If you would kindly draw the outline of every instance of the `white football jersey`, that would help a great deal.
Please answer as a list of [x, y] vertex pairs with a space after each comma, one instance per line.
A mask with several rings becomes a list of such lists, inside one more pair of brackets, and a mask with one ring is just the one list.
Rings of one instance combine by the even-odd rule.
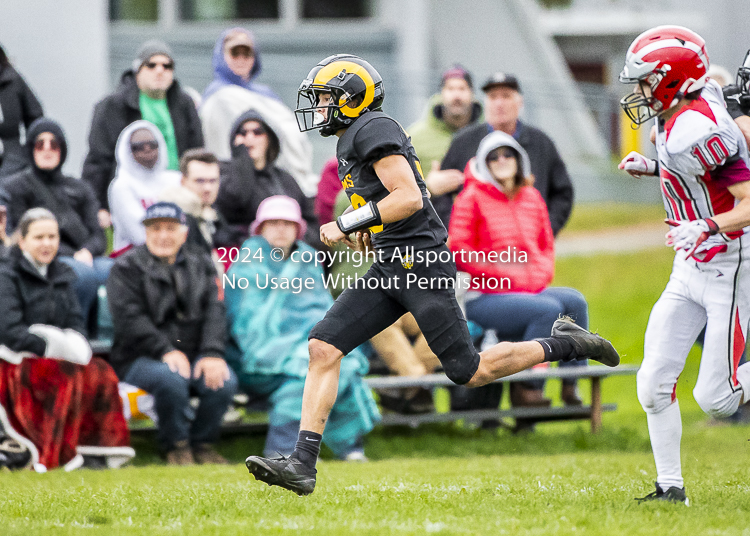
[[[748, 168], [748, 148], [741, 131], [727, 111], [721, 89], [716, 82], [709, 80], [698, 99], [689, 103], [666, 122], [657, 119], [656, 148], [659, 162], [661, 187], [665, 208], [669, 218], [678, 221], [703, 219], [731, 210], [737, 202], [725, 184], [717, 184], [711, 174], [721, 165], [741, 159]], [[742, 235], [743, 231], [717, 235], [710, 240], [718, 245]]]

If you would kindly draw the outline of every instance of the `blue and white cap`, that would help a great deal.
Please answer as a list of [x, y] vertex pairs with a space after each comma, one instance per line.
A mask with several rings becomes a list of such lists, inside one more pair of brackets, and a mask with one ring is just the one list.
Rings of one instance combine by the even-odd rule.
[[147, 225], [154, 220], [174, 220], [185, 226], [186, 222], [186, 216], [179, 206], [170, 202], [159, 202], [152, 205], [148, 208], [142, 221], [143, 225]]

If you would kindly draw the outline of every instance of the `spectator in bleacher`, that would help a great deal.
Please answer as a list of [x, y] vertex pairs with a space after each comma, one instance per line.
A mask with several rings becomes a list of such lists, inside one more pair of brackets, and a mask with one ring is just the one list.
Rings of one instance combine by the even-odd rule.
[[[500, 340], [531, 340], [549, 336], [553, 323], [562, 315], [569, 315], [585, 330], [588, 326], [588, 305], [582, 294], [572, 288], [549, 287], [554, 275], [554, 238], [546, 206], [540, 194], [532, 185], [533, 177], [527, 153], [513, 137], [503, 132], [492, 132], [481, 142], [476, 158], [467, 165], [465, 188], [455, 201], [449, 232], [449, 245], [452, 250], [465, 253], [456, 256], [457, 268], [470, 274], [476, 290], [468, 291], [466, 298], [466, 317], [484, 328], [494, 330]], [[566, 405], [580, 405], [581, 401], [577, 394], [575, 380], [564, 380], [561, 396]], [[510, 253], [508, 263], [502, 260], [482, 262], [468, 257], [468, 252], [497, 253]], [[583, 366], [587, 361], [561, 362], [560, 366]], [[542, 405], [530, 400], [518, 405]], [[504, 277], [511, 281], [498, 286]]]
[[131, 247], [144, 244], [146, 236], [142, 221], [147, 208], [159, 200], [159, 197], [165, 189], [179, 185], [180, 173], [167, 169], [167, 149], [162, 134], [156, 126], [146, 120], [139, 120], [123, 129], [117, 142], [116, 149], [117, 168], [115, 178], [110, 185], [108, 195], [111, 202], [111, 222], [114, 228], [113, 248], [116, 255]]
[[[523, 106], [523, 98], [518, 80], [514, 75], [503, 73], [494, 73], [481, 88], [485, 93], [484, 110], [486, 121], [469, 126], [455, 135], [441, 164], [441, 169], [446, 170], [453, 169], [463, 172], [469, 160], [475, 156], [481, 140], [491, 131], [501, 131], [513, 137], [527, 151], [531, 164], [531, 171], [535, 178], [534, 186], [540, 193], [547, 206], [554, 237], [564, 227], [571, 213], [573, 202], [573, 188], [564, 163], [551, 139], [542, 131], [520, 120], [519, 116]], [[444, 224], [448, 227], [454, 197], [462, 188], [458, 188], [441, 196], [433, 196], [432, 201]]]
[[165, 142], [165, 165], [167, 169], [178, 170], [180, 156], [189, 149], [203, 146], [203, 137], [200, 120], [192, 98], [182, 90], [178, 82], [174, 77], [175, 63], [172, 51], [164, 42], [153, 40], [145, 43], [140, 47], [131, 69], [123, 73], [119, 87], [111, 94], [98, 103], [95, 107], [89, 135], [89, 152], [83, 165], [82, 178], [93, 186], [100, 204], [99, 220], [102, 227], [106, 228], [111, 224], [108, 188], [115, 175], [116, 159], [116, 145], [123, 129], [137, 120], [144, 119], [157, 126]]
[[338, 175], [338, 162], [336, 157], [332, 157], [324, 165], [322, 170], [314, 203], [315, 212], [319, 225], [325, 224], [334, 220], [334, 209], [337, 202], [337, 197], [343, 188]]
[[440, 93], [432, 96], [422, 117], [407, 129], [416, 152], [425, 173], [425, 182], [432, 195], [437, 196], [454, 191], [464, 183], [463, 170], [451, 169], [440, 170], [440, 165], [449, 147], [454, 134], [461, 129], [482, 120], [482, 105], [475, 99], [471, 74], [460, 65], [455, 65], [442, 73]]
[[[253, 262], [234, 263], [226, 276], [233, 280], [248, 279], [249, 285], [226, 285], [225, 290], [230, 332], [227, 359], [238, 375], [240, 388], [251, 396], [267, 398], [270, 403], [269, 430], [264, 451], [266, 456], [289, 455], [294, 451], [301, 416], [303, 391], [309, 364], [308, 334], [334, 302], [323, 283], [321, 267], [312, 262], [300, 262], [304, 254], [314, 254], [314, 249], [300, 240], [305, 232], [306, 223], [295, 200], [287, 196], [272, 196], [262, 202], [252, 226], [252, 236], [242, 246], [250, 250]], [[323, 439], [339, 459], [364, 460], [363, 435], [370, 431], [380, 417], [369, 389], [362, 378], [368, 369], [367, 359], [356, 349], [342, 360], [337, 399], [327, 424]], [[305, 282], [305, 286], [298, 289], [281, 286], [274, 288], [268, 282], [272, 279]], [[281, 249], [283, 256], [275, 256], [271, 248]], [[300, 254], [300, 260], [291, 258], [292, 253]]]
[[213, 153], [201, 148], [188, 150], [182, 157], [180, 163], [181, 181], [179, 185], [165, 189], [160, 196], [160, 200], [176, 203], [185, 213], [189, 230], [186, 244], [206, 253], [212, 259], [219, 275], [225, 273], [216, 251], [218, 247], [230, 248], [241, 244], [243, 238], [230, 227], [226, 220], [214, 206], [220, 187], [220, 170], [219, 161]]
[[57, 258], [60, 235], [55, 214], [44, 208], [33, 208], [23, 214], [18, 224], [18, 245], [12, 248], [5, 262], [0, 263], [0, 301], [3, 311], [0, 317], [0, 403], [9, 419], [2, 426], [29, 440], [26, 444], [32, 451], [36, 462], [49, 469], [65, 464], [70, 469], [83, 465], [94, 468], [117, 467], [135, 455], [129, 444], [129, 434], [118, 392], [118, 379], [112, 368], [100, 358], [92, 357], [79, 304], [73, 289], [74, 271]]
[[285, 195], [293, 198], [302, 207], [302, 214], [307, 227], [303, 240], [317, 249], [323, 249], [319, 234], [319, 225], [314, 213], [313, 201], [305, 195], [293, 177], [275, 164], [279, 153], [279, 139], [274, 130], [262, 118], [257, 112], [251, 110], [238, 117], [231, 131], [232, 159], [221, 164], [221, 185], [216, 203], [216, 207], [245, 239], [249, 233], [249, 225], [255, 220], [258, 207], [263, 200], [274, 195]]
[[279, 100], [278, 96], [267, 86], [254, 81], [260, 74], [262, 67], [261, 59], [255, 39], [251, 32], [241, 27], [235, 27], [224, 31], [217, 40], [213, 52], [212, 61], [214, 73], [214, 78], [204, 92], [203, 96], [205, 100], [222, 87], [229, 85], [235, 85], [264, 96]]
[[[208, 257], [184, 246], [187, 236], [186, 220], [182, 210], [173, 203], [160, 202], [149, 207], [144, 218], [146, 242], [117, 259], [107, 284], [107, 291], [114, 328], [113, 344], [110, 360], [121, 380], [153, 395], [159, 426], [157, 441], [169, 464], [186, 465], [194, 463], [227, 463], [212, 445], [218, 440], [221, 423], [236, 390], [237, 379], [224, 360], [226, 329], [225, 307], [219, 299], [215, 268]], [[201, 400], [196, 410], [190, 404], [191, 393]]]
[[20, 141], [20, 125], [27, 129], [35, 120], [43, 116], [42, 107], [34, 93], [29, 87], [24, 79], [12, 66], [2, 46], [0, 46], [0, 182], [5, 177], [21, 170], [30, 164], [29, 158]]
[[[91, 311], [96, 299], [99, 286], [104, 284], [108, 276], [112, 261], [104, 256], [106, 248], [105, 236], [97, 221], [98, 202], [90, 185], [77, 179], [63, 175], [62, 168], [67, 156], [67, 143], [62, 129], [58, 123], [46, 118], [39, 118], [28, 128], [26, 149], [31, 166], [6, 179], [2, 194], [8, 199], [0, 200], [0, 204], [5, 204], [8, 212], [8, 227], [11, 231], [17, 227], [22, 216], [27, 210], [36, 207], [44, 207], [52, 212], [59, 223], [60, 244], [59, 251], [60, 260], [70, 266], [76, 274], [74, 287], [80, 303], [84, 319], [89, 322]], [[90, 324], [93, 332], [94, 320]]]

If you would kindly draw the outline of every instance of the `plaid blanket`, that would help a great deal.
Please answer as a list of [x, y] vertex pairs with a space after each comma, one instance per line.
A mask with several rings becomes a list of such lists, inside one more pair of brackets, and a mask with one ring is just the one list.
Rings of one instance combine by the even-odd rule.
[[17, 434], [30, 440], [38, 451], [38, 462], [49, 469], [64, 465], [76, 456], [78, 446], [103, 447], [127, 447], [129, 443], [129, 432], [123, 414], [122, 404], [118, 391], [118, 379], [112, 368], [102, 359], [94, 357], [88, 365], [84, 366], [63, 361], [43, 358], [26, 358], [18, 366], [0, 359], [0, 405], [4, 408], [8, 423]]

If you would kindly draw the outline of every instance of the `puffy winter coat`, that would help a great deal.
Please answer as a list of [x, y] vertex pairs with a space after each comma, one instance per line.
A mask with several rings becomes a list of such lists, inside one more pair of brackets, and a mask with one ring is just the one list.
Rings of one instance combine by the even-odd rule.
[[[539, 292], [549, 285], [554, 275], [554, 240], [546, 206], [539, 192], [532, 186], [522, 186], [512, 198], [508, 198], [501, 190], [486, 178], [476, 176], [476, 168], [471, 160], [466, 168], [466, 185], [454, 202], [449, 229], [449, 247], [454, 251], [464, 253], [456, 255], [457, 268], [472, 275], [472, 288], [484, 293], [517, 292]], [[488, 263], [470, 262], [470, 252], [496, 253], [501, 255], [498, 262]], [[489, 279], [510, 278], [510, 288], [492, 290], [486, 287]]]

